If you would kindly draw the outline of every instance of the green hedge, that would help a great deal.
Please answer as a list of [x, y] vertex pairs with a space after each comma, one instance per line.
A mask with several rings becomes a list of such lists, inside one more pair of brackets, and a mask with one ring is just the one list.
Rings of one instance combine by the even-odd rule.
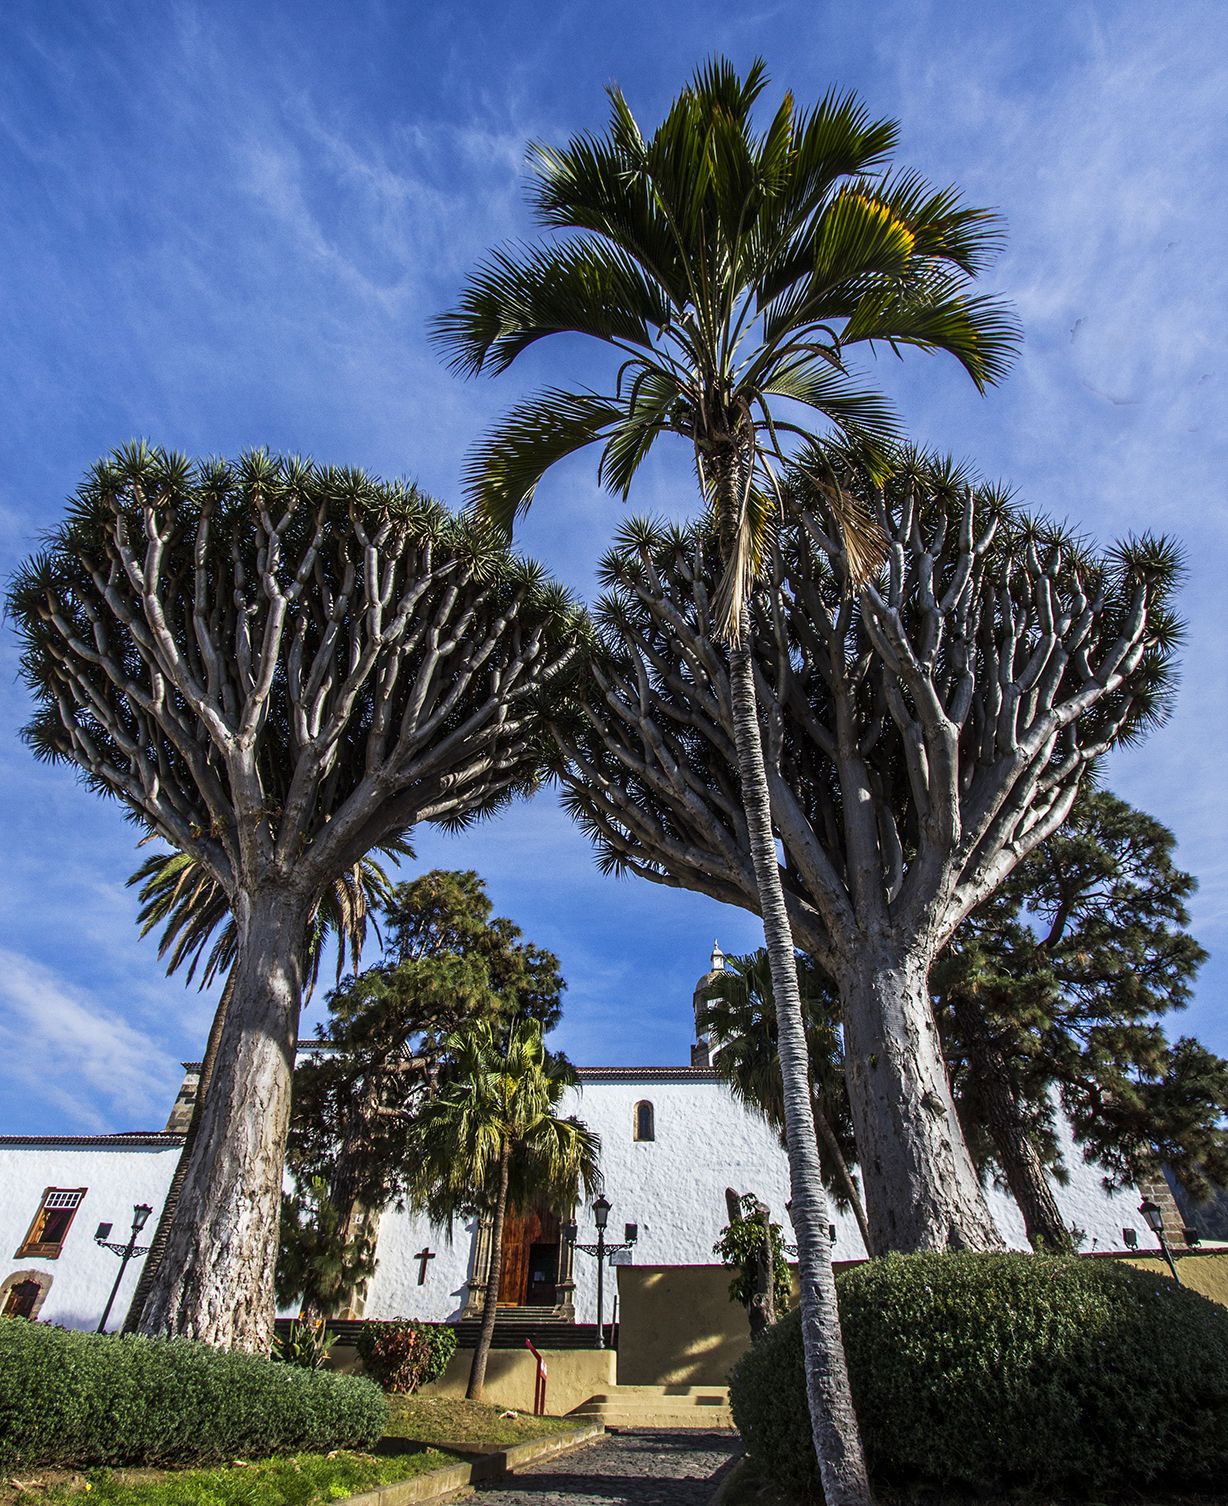
[[[871, 1469], [879, 1479], [998, 1489], [1014, 1486], [1072, 1490], [1137, 1487], [1154, 1481], [1191, 1486], [1221, 1484], [1228, 1475], [1228, 1311], [1162, 1277], [1114, 1261], [1038, 1255], [928, 1254], [875, 1260], [840, 1273], [838, 1290], [852, 1389]], [[793, 1497], [820, 1498], [804, 1391], [800, 1322], [796, 1312], [780, 1322], [736, 1367], [730, 1386], [734, 1420], [763, 1470]]]
[[252, 1355], [228, 1353], [188, 1340], [156, 1340], [133, 1336], [86, 1334], [12, 1318], [0, 1320], [0, 1469], [101, 1464], [163, 1465], [262, 1457], [273, 1453], [370, 1446], [383, 1435], [388, 1406], [378, 1387], [365, 1379], [304, 1370]]
[[397, 1318], [390, 1320], [365, 1322], [359, 1333], [356, 1346], [366, 1372], [388, 1392], [409, 1393], [437, 1378], [445, 1370], [457, 1347], [457, 1337], [454, 1327]]

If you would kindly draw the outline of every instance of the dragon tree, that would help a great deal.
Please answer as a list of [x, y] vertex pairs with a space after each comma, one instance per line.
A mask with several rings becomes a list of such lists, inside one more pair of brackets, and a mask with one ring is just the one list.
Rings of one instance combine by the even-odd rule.
[[202, 463], [133, 445], [94, 466], [73, 498], [66, 519], [12, 581], [9, 597], [37, 710], [24, 735], [37, 757], [74, 764], [89, 787], [119, 799], [138, 822], [196, 861], [224, 892], [237, 929], [233, 988], [202, 1119], [163, 1260], [141, 1318], [142, 1331], [267, 1352], [270, 1343], [280, 1195], [309, 923], [318, 898], [369, 851], [424, 821], [457, 826], [495, 808], [535, 783], [543, 755], [542, 706], [582, 637], [576, 609], [533, 563], [516, 558], [478, 520], [457, 517], [410, 486], [260, 453]]
[[[795, 471], [749, 607], [767, 775], [785, 899], [796, 940], [840, 988], [850, 1098], [874, 1251], [999, 1246], [957, 1116], [928, 990], [929, 965], [956, 928], [1066, 817], [1089, 766], [1164, 717], [1178, 627], [1170, 607], [1180, 562], [1170, 542], [1144, 537], [1099, 553], [944, 464], [899, 454], [890, 484], [874, 484], [850, 453], [830, 450]], [[598, 640], [571, 714], [555, 723], [569, 808], [597, 843], [603, 865], [756, 910], [759, 899], [738, 772], [728, 660], [717, 645], [716, 609], [723, 554], [709, 522], [678, 530], [631, 522], [605, 560]], [[835, 485], [870, 511], [888, 544], [886, 562], [864, 589], [854, 585], [842, 539], [824, 524], [813, 490]]]

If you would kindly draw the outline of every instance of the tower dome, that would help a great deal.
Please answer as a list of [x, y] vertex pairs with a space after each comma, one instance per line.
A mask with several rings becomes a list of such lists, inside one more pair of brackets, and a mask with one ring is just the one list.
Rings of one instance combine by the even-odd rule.
[[693, 996], [696, 1040], [691, 1049], [691, 1066], [708, 1067], [712, 1065], [712, 1055], [718, 1043], [710, 1038], [702, 1022], [707, 990], [713, 982], [720, 978], [725, 972], [725, 958], [718, 941], [714, 941], [708, 971], [697, 980]]

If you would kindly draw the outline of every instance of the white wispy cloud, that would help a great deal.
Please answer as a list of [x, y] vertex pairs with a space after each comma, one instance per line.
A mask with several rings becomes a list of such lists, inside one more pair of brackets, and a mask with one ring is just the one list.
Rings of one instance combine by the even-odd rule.
[[47, 1132], [96, 1132], [127, 1128], [160, 1128], [180, 1077], [177, 1062], [151, 1038], [101, 1002], [92, 992], [67, 980], [46, 965], [18, 951], [0, 947], [0, 1074], [5, 1080], [5, 1092], [28, 1094], [59, 1112], [59, 1122], [44, 1125]]

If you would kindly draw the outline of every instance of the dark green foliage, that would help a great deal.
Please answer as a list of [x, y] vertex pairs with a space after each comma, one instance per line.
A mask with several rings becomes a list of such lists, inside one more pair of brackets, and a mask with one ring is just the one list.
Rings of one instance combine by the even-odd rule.
[[[887, 1257], [844, 1271], [839, 1279], [841, 1318], [855, 1402], [871, 1467], [879, 1478], [996, 1490], [1014, 1485], [1068, 1491], [1137, 1487], [1149, 1484], [1214, 1485], [1228, 1478], [1228, 1311], [1162, 1277], [1110, 1261], [1039, 1255], [926, 1254]], [[803, 1381], [800, 1325], [795, 1312], [784, 1319], [738, 1363], [730, 1384], [734, 1417], [751, 1453], [783, 1491], [816, 1498], [818, 1488]]]
[[414, 1126], [432, 1085], [447, 1069], [445, 1043], [452, 1033], [476, 1021], [492, 1022], [501, 1034], [512, 1020], [530, 1018], [549, 1031], [559, 1020], [564, 982], [556, 955], [523, 940], [521, 931], [508, 917], [494, 916], [482, 879], [473, 871], [433, 870], [386, 892], [380, 904], [386, 961], [344, 980], [329, 996], [329, 1021], [318, 1035], [327, 1048], [296, 1069], [288, 1161], [297, 1186], [284, 1199], [277, 1277], [278, 1299], [330, 1316], [345, 1311], [375, 1268], [375, 1214], [406, 1194], [408, 1175], [418, 1159]]
[[741, 1197], [742, 1215], [724, 1228], [714, 1247], [723, 1264], [737, 1268], [730, 1286], [730, 1300], [749, 1306], [756, 1292], [756, 1273], [764, 1253], [765, 1224], [770, 1245], [773, 1279], [773, 1299], [776, 1313], [785, 1313], [792, 1301], [792, 1278], [784, 1253], [781, 1226], [765, 1218], [765, 1212], [752, 1193]]
[[366, 1323], [359, 1333], [357, 1348], [367, 1373], [387, 1391], [397, 1393], [413, 1392], [442, 1374], [458, 1346], [455, 1330], [447, 1325], [396, 1319], [388, 1321]]
[[222, 1352], [189, 1340], [155, 1340], [137, 1336], [84, 1334], [17, 1319], [0, 1321], [0, 1469], [103, 1464], [167, 1465], [262, 1457], [281, 1451], [368, 1447], [382, 1437], [388, 1408], [378, 1388], [366, 1379], [310, 1371], [247, 1354]]
[[1066, 825], [1025, 859], [996, 893], [965, 922], [931, 974], [952, 1079], [974, 1151], [995, 1156], [984, 1132], [986, 1080], [1001, 1076], [1018, 1100], [1034, 1142], [1051, 1163], [1056, 1155], [1052, 1116], [1055, 1087], [1078, 1140], [1119, 1185], [1133, 1183], [1163, 1161], [1195, 1198], [1228, 1179], [1228, 1132], [1221, 1125], [1228, 1103], [1228, 1064], [1188, 1037], [1169, 1043], [1158, 1020], [1187, 1004], [1195, 974], [1207, 955], [1190, 933], [1187, 903], [1197, 883], [1174, 862], [1175, 838], [1160, 822], [1108, 792], [1083, 786]]

